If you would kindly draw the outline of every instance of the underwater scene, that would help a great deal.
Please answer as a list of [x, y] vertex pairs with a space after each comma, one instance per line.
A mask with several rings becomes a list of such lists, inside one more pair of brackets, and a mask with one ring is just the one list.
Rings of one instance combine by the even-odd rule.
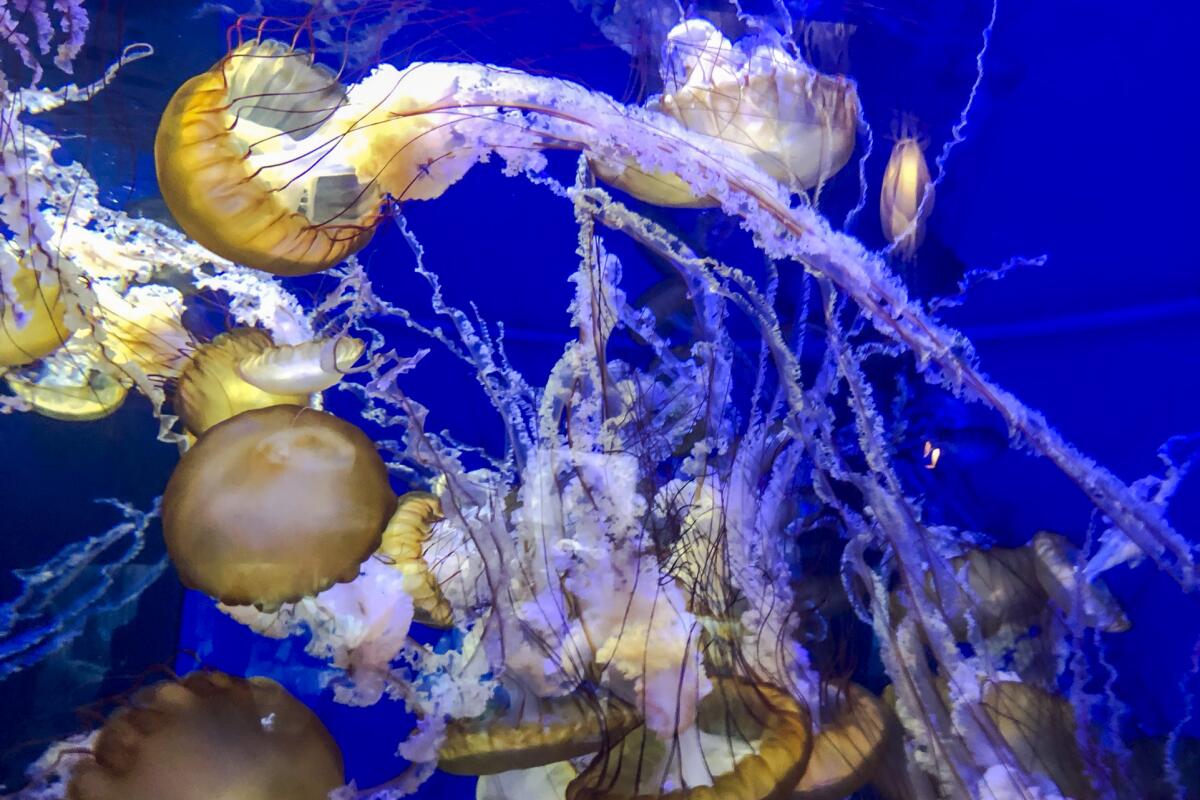
[[1200, 7], [1172, 2], [949, 0], [0, 0], [0, 797], [18, 800], [1123, 800], [1200, 798], [1200, 475], [1200, 280], [1194, 237], [1200, 154], [1191, 144]]

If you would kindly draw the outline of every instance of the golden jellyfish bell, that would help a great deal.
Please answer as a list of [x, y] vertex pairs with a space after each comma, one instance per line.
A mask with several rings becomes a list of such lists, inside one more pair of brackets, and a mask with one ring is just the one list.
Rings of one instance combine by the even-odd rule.
[[805, 770], [813, 744], [809, 714], [793, 698], [771, 687], [732, 678], [713, 678], [713, 691], [700, 700], [696, 724], [681, 732], [675, 741], [663, 740], [641, 725], [609, 752], [601, 752], [567, 789], [567, 800], [626, 800], [670, 797], [674, 800], [767, 800], [786, 796]]
[[709, 208], [717, 206], [718, 202], [710, 197], [697, 195], [683, 179], [674, 173], [658, 170], [648, 172], [631, 163], [618, 170], [597, 159], [590, 159], [590, 163], [597, 176], [607, 183], [645, 202], [665, 207], [682, 208]]
[[13, 393], [29, 404], [33, 411], [47, 417], [64, 421], [91, 421], [103, 418], [116, 411], [122, 404], [129, 390], [105, 365], [97, 345], [89, 340], [84, 343], [73, 337], [61, 350], [52, 354], [41, 363], [35, 372], [33, 368], [7, 373], [5, 379]]
[[631, 707], [612, 697], [588, 697], [580, 695], [540, 698], [507, 681], [503, 685], [508, 694], [495, 707], [478, 718], [450, 721], [439, 753], [438, 768], [453, 774], [486, 775], [533, 768], [594, 753], [618, 741], [637, 725], [636, 715]]
[[901, 259], [911, 259], [924, 239], [926, 222], [933, 208], [935, 195], [922, 145], [915, 137], [907, 136], [897, 141], [893, 149], [883, 177], [880, 202], [880, 210], [883, 233]]
[[822, 723], [814, 740], [812, 753], [805, 771], [792, 795], [793, 800], [837, 800], [853, 793], [865, 785], [872, 779], [883, 756], [889, 737], [898, 736], [892, 713], [879, 698], [858, 684], [849, 684], [843, 693], [829, 686], [823, 692], [821, 713]]
[[169, 554], [183, 582], [228, 604], [272, 607], [318, 593], [335, 583], [352, 581], [358, 575], [359, 565], [378, 548], [383, 530], [396, 505], [385, 465], [371, 440], [355, 426], [328, 413], [295, 406], [279, 405], [242, 413], [211, 428], [185, 453], [171, 476], [163, 496], [163, 529]]
[[70, 800], [231, 800], [323, 800], [344, 782], [343, 758], [337, 745], [316, 715], [275, 682], [264, 678], [243, 679], [216, 672], [197, 672], [176, 681], [158, 683], [137, 692], [129, 705], [112, 714], [99, 732], [91, 755], [75, 767], [65, 796]]
[[668, 36], [666, 68], [675, 74], [663, 76], [670, 89], [662, 96], [661, 109], [692, 131], [715, 139], [739, 152], [784, 185], [796, 189], [813, 189], [829, 179], [848, 163], [856, 142], [859, 103], [854, 83], [841, 76], [825, 75], [778, 47], [760, 45], [749, 51], [728, 41], [710, 22], [693, 18], [677, 25]]
[[399, 498], [396, 510], [384, 531], [379, 553], [396, 569], [404, 575], [404, 589], [413, 600], [415, 620], [422, 624], [447, 629], [453, 625], [452, 610], [425, 558], [434, 523], [442, 518], [441, 506], [436, 496], [425, 492], [409, 492]]
[[[33, 269], [19, 268], [12, 280], [15, 297], [11, 298], [0, 293], [0, 369], [28, 364], [48, 355], [64, 343], [70, 335], [64, 322], [65, 306], [60, 297], [60, 286], [40, 282], [38, 274]], [[19, 316], [14, 306], [14, 299], [25, 314]]]
[[237, 329], [219, 335], [211, 342], [199, 348], [181, 371], [175, 397], [176, 410], [190, 432], [198, 436], [215, 425], [244, 411], [279, 405], [306, 405], [310, 399], [307, 392], [276, 393], [246, 381], [241, 370], [242, 364], [269, 352], [274, 346], [269, 333], [255, 329]]
[[364, 247], [372, 236], [383, 192], [372, 180], [363, 181], [339, 155], [338, 138], [322, 127], [346, 102], [346, 93], [332, 72], [314, 62], [311, 55], [270, 40], [244, 43], [207, 71], [182, 84], [162, 115], [155, 141], [155, 159], [160, 190], [173, 216], [188, 235], [210, 250], [233, 261], [281, 275], [302, 275], [328, 268]]
[[983, 688], [982, 705], [1020, 765], [1029, 772], [1043, 775], [1053, 781], [1066, 796], [1080, 800], [1088, 800], [1096, 795], [1085, 772], [1075, 733], [1076, 723], [1073, 707], [1065, 698], [1022, 682], [1010, 681], [988, 682]]

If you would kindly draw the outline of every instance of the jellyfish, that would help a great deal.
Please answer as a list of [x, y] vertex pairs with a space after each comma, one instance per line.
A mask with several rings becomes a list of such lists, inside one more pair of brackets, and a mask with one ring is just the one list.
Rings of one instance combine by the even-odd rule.
[[823, 693], [821, 707], [814, 712], [818, 715], [819, 726], [814, 739], [812, 753], [807, 766], [793, 793], [793, 800], [836, 800], [856, 792], [873, 779], [891, 741], [900, 735], [891, 712], [881, 700], [863, 687], [850, 683], [843, 692], [828, 684]]
[[211, 342], [198, 348], [180, 372], [175, 398], [178, 413], [191, 433], [199, 436], [214, 425], [244, 411], [278, 405], [307, 405], [311, 394], [328, 388], [338, 383], [365, 349], [362, 341], [347, 336], [295, 345], [275, 345], [269, 333], [258, 329], [240, 328], [220, 334]]
[[655, 797], [663, 793], [684, 800], [721, 797], [730, 800], [763, 800], [781, 796], [794, 786], [806, 768], [813, 744], [808, 713], [788, 695], [769, 686], [725, 678], [714, 680], [714, 690], [699, 701], [699, 713], [695, 724], [672, 739], [663, 740], [643, 725], [629, 734], [610, 752], [599, 755], [567, 788], [567, 800], [589, 800]]
[[207, 800], [218, 797], [234, 800], [264, 800], [287, 797], [296, 800], [321, 800], [344, 783], [342, 753], [318, 717], [275, 682], [266, 678], [240, 678], [217, 672], [194, 672], [180, 679], [155, 684], [135, 692], [128, 705], [115, 711], [102, 726], [88, 756], [74, 766], [67, 794], [68, 800]]
[[906, 260], [912, 259], [924, 238], [926, 222], [933, 209], [935, 193], [924, 154], [924, 146], [919, 139], [911, 135], [903, 135], [895, 143], [883, 177], [880, 199], [880, 210], [883, 232], [897, 255]]
[[27, 364], [48, 355], [64, 343], [70, 335], [64, 320], [66, 306], [60, 295], [60, 286], [44, 281], [36, 271], [21, 267], [12, 278], [12, 295], [0, 291], [0, 369]]
[[378, 549], [385, 526], [396, 506], [385, 466], [370, 439], [357, 427], [328, 413], [289, 405], [278, 405], [244, 412], [209, 429], [181, 459], [166, 487], [163, 502], [163, 528], [169, 554], [184, 583], [229, 604], [271, 607], [317, 593], [335, 583], [354, 580], [360, 564]]
[[101, 366], [102, 357], [97, 346], [76, 341], [73, 337], [59, 350], [44, 358], [37, 367], [10, 371], [4, 376], [8, 387], [37, 413], [53, 419], [82, 422], [100, 419], [116, 411], [125, 400], [128, 390], [124, 384]]
[[426, 559], [426, 555], [434, 523], [443, 518], [436, 495], [423, 492], [409, 492], [399, 498], [396, 511], [385, 529], [379, 553], [404, 575], [404, 587], [413, 601], [417, 622], [441, 628], [450, 627], [453, 623], [452, 609]]
[[155, 143], [156, 169], [164, 199], [182, 228], [197, 241], [226, 258], [280, 275], [301, 275], [328, 268], [362, 248], [371, 238], [386, 192], [405, 200], [437, 196], [475, 161], [446, 158], [449, 141], [436, 133], [442, 116], [424, 111], [452, 93], [455, 76], [430, 64], [408, 79], [404, 93], [391, 92], [394, 72], [379, 70], [348, 93], [332, 72], [313, 61], [311, 55], [271, 40], [242, 44], [208, 71], [186, 82], [171, 100], [160, 122]]
[[[322, 122], [347, 102], [344, 91], [332, 73], [302, 54], [270, 41], [240, 47], [208, 71], [186, 82], [175, 94], [164, 113], [154, 144], [159, 187], [175, 219], [191, 238], [229, 259], [286, 276], [304, 274], [328, 267], [361, 248], [369, 241], [381, 198], [380, 191], [360, 182], [352, 166], [330, 158], [318, 158], [329, 145], [315, 136]], [[273, 183], [271, 163], [299, 162], [295, 173], [302, 178]]]

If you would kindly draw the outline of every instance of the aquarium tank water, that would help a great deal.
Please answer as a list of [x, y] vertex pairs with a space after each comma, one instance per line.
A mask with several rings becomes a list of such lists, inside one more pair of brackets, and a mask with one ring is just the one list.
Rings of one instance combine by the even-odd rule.
[[21, 800], [1092, 800], [1200, 799], [1200, 483], [1200, 278], [1194, 238], [1200, 151], [1192, 143], [1200, 8], [1181, 2], [958, 0], [0, 0], [0, 797]]

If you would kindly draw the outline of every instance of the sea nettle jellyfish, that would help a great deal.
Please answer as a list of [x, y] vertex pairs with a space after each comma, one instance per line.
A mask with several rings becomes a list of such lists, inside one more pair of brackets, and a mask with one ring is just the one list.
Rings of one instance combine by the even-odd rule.
[[318, 717], [274, 681], [264, 678], [240, 678], [217, 672], [196, 672], [176, 681], [158, 683], [134, 693], [128, 705], [113, 712], [97, 735], [89, 756], [74, 766], [66, 797], [70, 800], [267, 800], [322, 800], [344, 783], [342, 754]]
[[229, 604], [271, 606], [313, 595], [335, 583], [354, 580], [360, 564], [378, 548], [385, 525], [396, 507], [386, 468], [372, 441], [357, 427], [330, 414], [291, 405], [278, 405], [242, 413], [209, 429], [183, 457], [169, 480], [163, 499], [163, 528], [169, 554], [184, 583]]
[[27, 268], [20, 268], [12, 280], [12, 297], [6, 292], [0, 292], [0, 369], [29, 363], [47, 355], [64, 343], [70, 334], [64, 323], [65, 306], [59, 298], [60, 291], [58, 285], [47, 285], [41, 282], [37, 273]]
[[[418, 63], [401, 70], [381, 64], [362, 82], [346, 88], [309, 54], [270, 40], [243, 43], [210, 70], [188, 81], [177, 92], [160, 121], [155, 149], [158, 178], [166, 202], [184, 230], [207, 247], [229, 259], [282, 275], [298, 275], [326, 269], [367, 244], [385, 198], [428, 199], [439, 195], [490, 149], [588, 148], [571, 137], [531, 132], [502, 108], [570, 109], [523, 75], [507, 81], [494, 69], [462, 64]], [[858, 110], [854, 85], [843, 77], [823, 75], [778, 45], [734, 45], [706, 20], [689, 20], [669, 32], [662, 76], [668, 91], [648, 100], [638, 127], [657, 128], [664, 143], [680, 128], [694, 134], [695, 141], [670, 147], [707, 149], [706, 139], [716, 143], [716, 158], [743, 158], [792, 191], [818, 187], [844, 166], [854, 148]], [[592, 165], [603, 178], [646, 201], [667, 206], [701, 207], [719, 204], [672, 171], [647, 169], [630, 159], [592, 158]]]

